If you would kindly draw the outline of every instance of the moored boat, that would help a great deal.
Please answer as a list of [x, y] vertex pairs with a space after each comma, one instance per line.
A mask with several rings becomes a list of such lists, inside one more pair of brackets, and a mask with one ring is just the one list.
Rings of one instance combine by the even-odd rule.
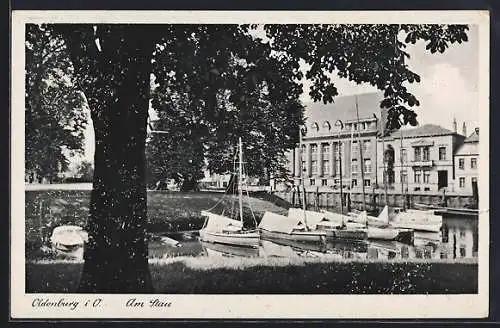
[[239, 220], [234, 218], [214, 213], [209, 210], [201, 211], [201, 214], [206, 217], [206, 219], [199, 233], [201, 241], [224, 244], [258, 248], [260, 243], [260, 235], [257, 229], [246, 229], [243, 224], [243, 186], [242, 182], [243, 176], [243, 157], [242, 142], [240, 137], [239, 142], [239, 158], [238, 181], [238, 188], [239, 212], [237, 213]]
[[77, 250], [83, 247], [88, 238], [88, 234], [84, 231], [82, 227], [74, 225], [64, 225], [55, 227], [50, 238], [50, 241], [54, 249], [64, 252], [72, 252]]
[[395, 213], [395, 217], [390, 222], [391, 227], [400, 228], [412, 229], [417, 231], [440, 232], [442, 225], [442, 217], [434, 214], [433, 211], [426, 211], [409, 209], [405, 211], [399, 211]]
[[305, 224], [300, 220], [270, 212], [265, 212], [258, 227], [260, 232], [261, 238], [273, 240], [274, 239], [281, 239], [300, 242], [325, 242], [326, 236], [326, 232], [317, 230], [309, 230]]

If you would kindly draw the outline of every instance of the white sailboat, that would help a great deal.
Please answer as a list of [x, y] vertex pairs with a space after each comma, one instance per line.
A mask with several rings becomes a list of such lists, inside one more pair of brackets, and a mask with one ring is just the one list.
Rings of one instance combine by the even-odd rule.
[[443, 222], [442, 216], [437, 215], [431, 210], [428, 211], [422, 210], [409, 209], [405, 210], [399, 210], [397, 209], [393, 218], [390, 223], [391, 227], [400, 228], [412, 229], [418, 231], [436, 232], [440, 232]]
[[260, 231], [262, 239], [268, 239], [272, 240], [276, 239], [281, 240], [287, 240], [299, 242], [325, 242], [326, 238], [326, 231], [312, 230], [299, 218], [290, 217], [277, 214], [270, 212], [265, 212], [263, 217], [258, 227]]
[[239, 142], [239, 152], [238, 187], [239, 213], [238, 219], [228, 217], [223, 214], [218, 214], [211, 212], [211, 210], [202, 211], [201, 214], [206, 217], [206, 219], [200, 231], [200, 240], [207, 242], [256, 248], [259, 247], [260, 241], [260, 235], [257, 229], [245, 229], [243, 222], [243, 157], [242, 142], [240, 137]]

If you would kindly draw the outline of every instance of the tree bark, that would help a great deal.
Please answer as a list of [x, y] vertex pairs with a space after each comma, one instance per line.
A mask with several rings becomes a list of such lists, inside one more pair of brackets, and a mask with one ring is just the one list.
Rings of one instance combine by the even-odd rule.
[[148, 246], [146, 238], [147, 209], [145, 142], [149, 103], [151, 59], [155, 44], [148, 37], [147, 31], [137, 27], [112, 26], [105, 30], [108, 34], [100, 37], [102, 50], [96, 49], [95, 38], [92, 34], [92, 27], [86, 26], [78, 30], [71, 26], [64, 31], [75, 68], [80, 75], [82, 89], [85, 93], [91, 112], [95, 134], [95, 146], [93, 188], [91, 195], [89, 220], [86, 228], [90, 237], [85, 246], [83, 270], [77, 292], [86, 293], [152, 293], [153, 289], [148, 263]]

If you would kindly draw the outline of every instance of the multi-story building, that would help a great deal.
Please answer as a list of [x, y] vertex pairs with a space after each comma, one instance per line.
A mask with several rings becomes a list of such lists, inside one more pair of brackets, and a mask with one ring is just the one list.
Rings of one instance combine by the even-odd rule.
[[[393, 188], [407, 192], [430, 191], [435, 192], [444, 190], [453, 191], [454, 169], [454, 153], [466, 137], [435, 124], [426, 124], [420, 127], [397, 131], [384, 138], [379, 138], [378, 142], [379, 146], [378, 178], [383, 184], [384, 178], [384, 166], [387, 173], [388, 185]], [[383, 160], [383, 149], [385, 149], [385, 164]]]
[[464, 141], [458, 148], [455, 153], [455, 191], [459, 193], [472, 194], [474, 193], [473, 187], [475, 184], [477, 188], [479, 152], [479, 128], [476, 128], [474, 132], [468, 137]]
[[[367, 93], [362, 95], [338, 97], [333, 104], [312, 103], [306, 104], [305, 132], [301, 141], [302, 149], [297, 148], [288, 154], [289, 168], [296, 186], [302, 183], [307, 187], [312, 186], [338, 188], [341, 180], [345, 188], [359, 189], [363, 186], [370, 188], [384, 188], [384, 170], [387, 174], [388, 188], [398, 192], [437, 192], [448, 191], [469, 194], [473, 193], [473, 184], [477, 183], [479, 129], [467, 138], [465, 123], [461, 134], [457, 132], [456, 120], [452, 131], [434, 124], [426, 124], [416, 128], [404, 129], [391, 133], [384, 138], [380, 137], [382, 122], [386, 113], [379, 108], [383, 95], [379, 93]], [[384, 148], [387, 160], [383, 162]]]
[[[290, 170], [294, 177], [295, 185], [303, 182], [305, 186], [328, 186], [339, 187], [341, 179], [344, 186], [359, 187], [363, 185], [368, 186], [377, 185], [377, 135], [381, 117], [380, 102], [384, 96], [379, 93], [368, 93], [355, 96], [345, 96], [336, 98], [334, 103], [330, 104], [314, 103], [306, 104], [306, 126], [305, 133], [302, 138], [302, 149], [296, 148], [294, 152], [289, 154]], [[361, 166], [363, 166], [364, 180], [362, 177]]]

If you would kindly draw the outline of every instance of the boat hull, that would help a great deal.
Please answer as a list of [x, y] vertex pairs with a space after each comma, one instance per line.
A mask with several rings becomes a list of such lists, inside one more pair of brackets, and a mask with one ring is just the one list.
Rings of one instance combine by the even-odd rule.
[[259, 254], [259, 249], [254, 247], [245, 247], [232, 245], [228, 245], [219, 243], [211, 243], [202, 241], [201, 243], [205, 251], [210, 255], [234, 256], [237, 257], [257, 257]]
[[395, 228], [410, 229], [417, 231], [435, 232], [439, 232], [441, 230], [442, 224], [443, 223], [435, 222], [426, 223], [408, 222], [401, 221], [399, 222], [395, 221], [390, 223], [391, 226]]
[[410, 229], [405, 229], [393, 228], [389, 227], [383, 228], [370, 227], [366, 230], [368, 230], [368, 239], [373, 240], [377, 240], [398, 241], [407, 244], [414, 244], [414, 231]]
[[325, 231], [298, 231], [289, 233], [283, 232], [279, 232], [271, 231], [263, 229], [260, 229], [260, 235], [262, 239], [268, 239], [272, 241], [273, 239], [293, 241], [302, 242], [324, 242], [326, 239], [326, 235], [327, 235]]
[[200, 230], [200, 240], [206, 242], [223, 244], [227, 245], [231, 245], [258, 248], [260, 244], [260, 235], [257, 231], [243, 232], [214, 232], [210, 231]]
[[368, 237], [367, 229], [327, 229], [329, 230], [326, 230], [328, 238], [343, 239], [362, 240], [366, 240]]

